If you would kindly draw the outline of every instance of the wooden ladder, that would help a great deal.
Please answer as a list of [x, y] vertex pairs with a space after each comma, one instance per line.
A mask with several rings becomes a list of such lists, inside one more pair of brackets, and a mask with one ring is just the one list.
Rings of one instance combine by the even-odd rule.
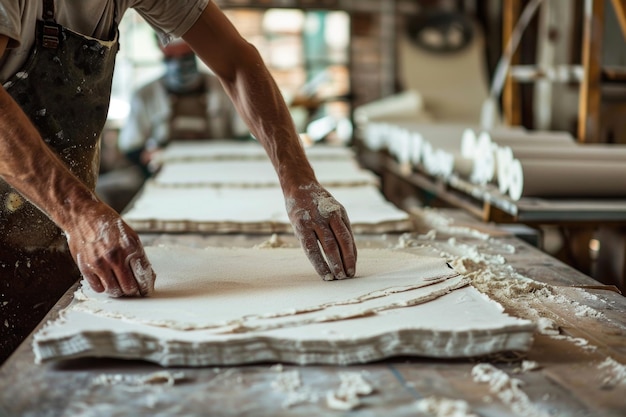
[[[602, 67], [602, 52], [604, 25], [605, 0], [584, 0], [583, 8], [582, 39], [582, 57], [580, 65], [569, 66], [565, 68], [561, 68], [560, 77], [565, 77], [570, 79], [560, 81], [579, 81], [579, 110], [577, 132], [578, 141], [582, 143], [596, 143], [605, 141], [601, 133], [602, 86], [607, 83], [626, 83], [626, 68], [608, 67]], [[546, 74], [536, 67], [518, 66], [519, 58], [517, 53], [513, 57], [502, 94], [502, 103], [505, 120], [510, 125], [522, 125], [521, 97], [519, 82], [527, 82], [539, 79], [550, 78], [550, 74]], [[523, 0], [504, 0], [503, 7], [503, 39], [506, 44], [521, 13]], [[626, 40], [626, 0], [610, 0], [624, 37]]]

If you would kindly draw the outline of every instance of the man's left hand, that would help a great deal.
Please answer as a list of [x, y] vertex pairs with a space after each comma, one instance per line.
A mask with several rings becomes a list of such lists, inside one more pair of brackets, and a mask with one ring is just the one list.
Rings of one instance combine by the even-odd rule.
[[357, 250], [347, 213], [343, 206], [324, 188], [318, 182], [308, 185], [300, 186], [296, 191], [286, 195], [286, 208], [296, 236], [300, 241], [305, 253], [318, 274], [325, 280], [342, 279], [355, 276], [357, 254]]

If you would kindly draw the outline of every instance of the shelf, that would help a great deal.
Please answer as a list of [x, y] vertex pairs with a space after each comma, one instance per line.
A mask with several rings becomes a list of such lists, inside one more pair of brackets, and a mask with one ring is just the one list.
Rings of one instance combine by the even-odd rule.
[[435, 178], [418, 171], [406, 172], [392, 157], [385, 153], [361, 149], [359, 156], [361, 163], [367, 168], [387, 178], [391, 177], [398, 181], [409, 184], [416, 189], [429, 193], [452, 207], [461, 208], [486, 222], [537, 224], [601, 224], [606, 223], [626, 225], [626, 199], [552, 199], [527, 197], [516, 201], [501, 193], [494, 184], [477, 185], [455, 175], [445, 178]]

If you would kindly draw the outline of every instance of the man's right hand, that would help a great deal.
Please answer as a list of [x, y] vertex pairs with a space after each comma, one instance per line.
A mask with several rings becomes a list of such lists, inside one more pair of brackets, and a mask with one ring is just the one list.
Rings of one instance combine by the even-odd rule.
[[[28, 117], [4, 88], [0, 89], [0, 176], [37, 207], [47, 214], [65, 233], [68, 240], [70, 251], [81, 272], [95, 291], [104, 292], [113, 297], [150, 295], [154, 288], [155, 274], [144, 252], [143, 247], [136, 233], [126, 224], [114, 210], [98, 200], [90, 190], [70, 172], [60, 159], [48, 148]], [[0, 58], [4, 54], [8, 41], [6, 35], [0, 35]]]
[[123, 221], [115, 211], [104, 204], [97, 202], [87, 213], [97, 213], [92, 216], [84, 216], [77, 220], [70, 230], [65, 230], [71, 254], [76, 262], [82, 274], [95, 292], [105, 292], [111, 297], [134, 296], [149, 296], [153, 291], [156, 276], [146, 256], [138, 235]]

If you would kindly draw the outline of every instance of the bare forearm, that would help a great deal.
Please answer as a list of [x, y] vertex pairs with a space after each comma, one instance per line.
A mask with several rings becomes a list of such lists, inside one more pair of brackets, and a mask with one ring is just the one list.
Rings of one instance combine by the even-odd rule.
[[[315, 176], [305, 154], [286, 104], [276, 84], [255, 47], [242, 38], [230, 23], [211, 2], [197, 23], [184, 35], [184, 39], [189, 43], [199, 56], [215, 73], [219, 78], [242, 118], [248, 126], [251, 132], [265, 148], [277, 172], [283, 189], [315, 182]], [[219, 39], [219, 42], [207, 42], [207, 39]], [[294, 173], [299, 173], [295, 179]]]
[[[252, 133], [264, 147], [273, 163], [284, 188], [286, 181], [291, 179], [288, 173], [298, 172], [301, 180], [306, 183], [314, 180], [314, 174], [307, 160], [299, 138], [289, 112], [282, 96], [273, 79], [265, 67], [252, 61], [243, 65], [258, 67], [252, 70], [243, 70], [237, 73], [236, 78], [225, 86], [242, 116], [248, 125]], [[256, 49], [249, 54], [256, 54]]]
[[56, 155], [46, 146], [38, 132], [18, 105], [4, 89], [0, 89], [0, 152], [3, 156], [0, 160], [0, 176], [31, 202], [42, 210], [60, 227], [65, 230], [84, 207], [83, 201], [93, 203], [95, 198], [94, 194], [76, 178], [69, 171]]

